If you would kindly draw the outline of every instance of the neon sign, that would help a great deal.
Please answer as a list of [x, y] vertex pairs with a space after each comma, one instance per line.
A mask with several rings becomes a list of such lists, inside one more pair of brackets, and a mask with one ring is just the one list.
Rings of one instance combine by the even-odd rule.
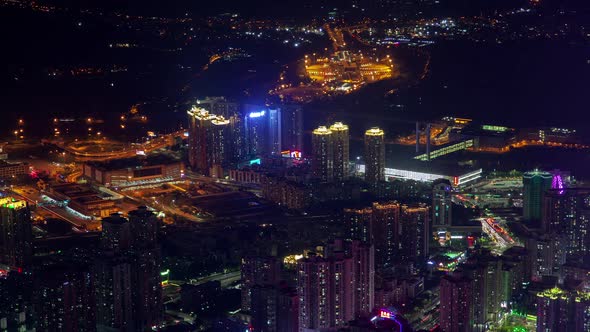
[[267, 113], [264, 110], [263, 111], [255, 112], [251, 112], [249, 115], [250, 118], [257, 118], [262, 117]]
[[558, 189], [560, 195], [564, 193], [564, 185], [563, 180], [560, 174], [555, 174], [552, 179], [552, 189]]
[[403, 324], [399, 321], [395, 311], [391, 311], [386, 309], [380, 309], [379, 312], [378, 316], [374, 317], [371, 321], [374, 322], [378, 318], [390, 320], [394, 322], [398, 325], [399, 329], [400, 332], [403, 332]]
[[302, 157], [302, 152], [298, 150], [292, 150], [294, 151], [288, 150], [283, 150], [285, 151], [281, 151], [281, 156], [285, 158], [301, 159]]

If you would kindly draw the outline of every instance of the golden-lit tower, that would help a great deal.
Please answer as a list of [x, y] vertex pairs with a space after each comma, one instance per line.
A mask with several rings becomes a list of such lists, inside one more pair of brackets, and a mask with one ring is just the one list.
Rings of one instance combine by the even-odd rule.
[[313, 177], [320, 179], [324, 182], [329, 182], [333, 180], [334, 170], [334, 148], [333, 135], [332, 131], [325, 126], [320, 126], [312, 132], [312, 161]]
[[192, 169], [204, 173], [208, 173], [207, 156], [207, 129], [211, 124], [211, 120], [216, 118], [203, 108], [194, 106], [188, 111], [189, 125], [189, 143], [188, 145], [189, 149], [188, 154], [189, 163]]
[[222, 169], [226, 164], [229, 159], [229, 154], [231, 142], [229, 141], [231, 133], [230, 130], [230, 121], [221, 116], [219, 116], [211, 120], [211, 123], [208, 141], [209, 148], [207, 152], [208, 164], [210, 168], [210, 176], [215, 177], [222, 177], [223, 174]]
[[375, 127], [365, 131], [364, 144], [365, 170], [365, 180], [372, 185], [385, 180], [385, 152], [384, 131]]
[[350, 138], [348, 126], [340, 122], [336, 122], [328, 129], [332, 132], [333, 140], [333, 170], [333, 177], [335, 181], [342, 181], [348, 178], [350, 166], [349, 149], [349, 140]]

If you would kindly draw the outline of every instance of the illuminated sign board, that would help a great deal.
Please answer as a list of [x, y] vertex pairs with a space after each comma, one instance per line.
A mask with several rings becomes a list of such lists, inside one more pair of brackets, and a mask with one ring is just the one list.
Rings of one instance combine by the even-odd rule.
[[300, 159], [302, 158], [302, 152], [298, 150], [292, 150], [294, 151], [288, 150], [283, 150], [285, 151], [281, 151], [281, 156], [285, 158], [289, 158]]
[[378, 315], [371, 320], [373, 323], [377, 318], [390, 320], [394, 322], [398, 325], [399, 329], [400, 332], [403, 332], [404, 328], [403, 324], [397, 319], [399, 318], [395, 316], [398, 314], [394, 311], [389, 310], [385, 309], [380, 309]]
[[261, 164], [261, 160], [260, 158], [258, 159], [254, 159], [249, 161], [249, 165], [253, 165], [256, 164], [260, 165]]
[[168, 284], [169, 280], [170, 271], [168, 268], [167, 270], [160, 272], [161, 278], [161, 285], [164, 286]]
[[502, 126], [488, 125], [484, 125], [483, 124], [482, 129], [488, 131], [505, 132], [509, 130], [510, 130], [510, 128]]
[[255, 112], [251, 112], [249, 115], [250, 118], [257, 118], [265, 116], [266, 112], [263, 110], [264, 111]]

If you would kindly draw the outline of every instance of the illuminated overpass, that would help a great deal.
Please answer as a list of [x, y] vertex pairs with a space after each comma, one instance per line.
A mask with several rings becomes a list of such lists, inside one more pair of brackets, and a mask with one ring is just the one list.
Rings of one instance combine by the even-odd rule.
[[414, 159], [425, 161], [431, 160], [452, 153], [463, 150], [466, 150], [474, 146], [474, 139], [470, 139], [446, 146], [443, 147], [430, 152], [429, 154], [427, 153], [416, 156]]

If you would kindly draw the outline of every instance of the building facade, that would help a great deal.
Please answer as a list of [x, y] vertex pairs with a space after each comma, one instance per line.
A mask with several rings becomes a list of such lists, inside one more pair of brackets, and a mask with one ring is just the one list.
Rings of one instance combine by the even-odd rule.
[[546, 191], [544, 197], [542, 223], [545, 232], [552, 233], [563, 236], [568, 260], [581, 262], [590, 257], [590, 189], [586, 188], [568, 188], [566, 189], [553, 189]]
[[450, 274], [443, 277], [440, 284], [440, 326], [442, 331], [449, 332], [472, 332], [472, 287], [471, 280], [461, 275]]
[[349, 177], [350, 169], [349, 143], [350, 137], [348, 126], [340, 122], [336, 122], [330, 127], [333, 137], [333, 177], [334, 181], [344, 181]]
[[553, 177], [551, 173], [535, 170], [533, 171], [524, 173], [523, 178], [523, 216], [525, 220], [530, 220], [541, 221], [543, 210], [543, 196], [546, 190], [551, 189], [551, 186]]
[[0, 263], [13, 268], [26, 268], [30, 266], [33, 253], [31, 213], [27, 202], [10, 197], [0, 198]]
[[334, 138], [331, 130], [324, 126], [320, 126], [312, 132], [312, 168], [313, 176], [323, 182], [332, 182], [334, 178]]
[[385, 136], [383, 130], [376, 128], [371, 128], [365, 132], [364, 142], [365, 174], [365, 181], [373, 185], [379, 182], [385, 181], [385, 143], [384, 138]]
[[452, 226], [452, 187], [451, 182], [445, 179], [434, 181], [433, 186], [432, 218], [432, 224], [433, 228], [443, 228]]

